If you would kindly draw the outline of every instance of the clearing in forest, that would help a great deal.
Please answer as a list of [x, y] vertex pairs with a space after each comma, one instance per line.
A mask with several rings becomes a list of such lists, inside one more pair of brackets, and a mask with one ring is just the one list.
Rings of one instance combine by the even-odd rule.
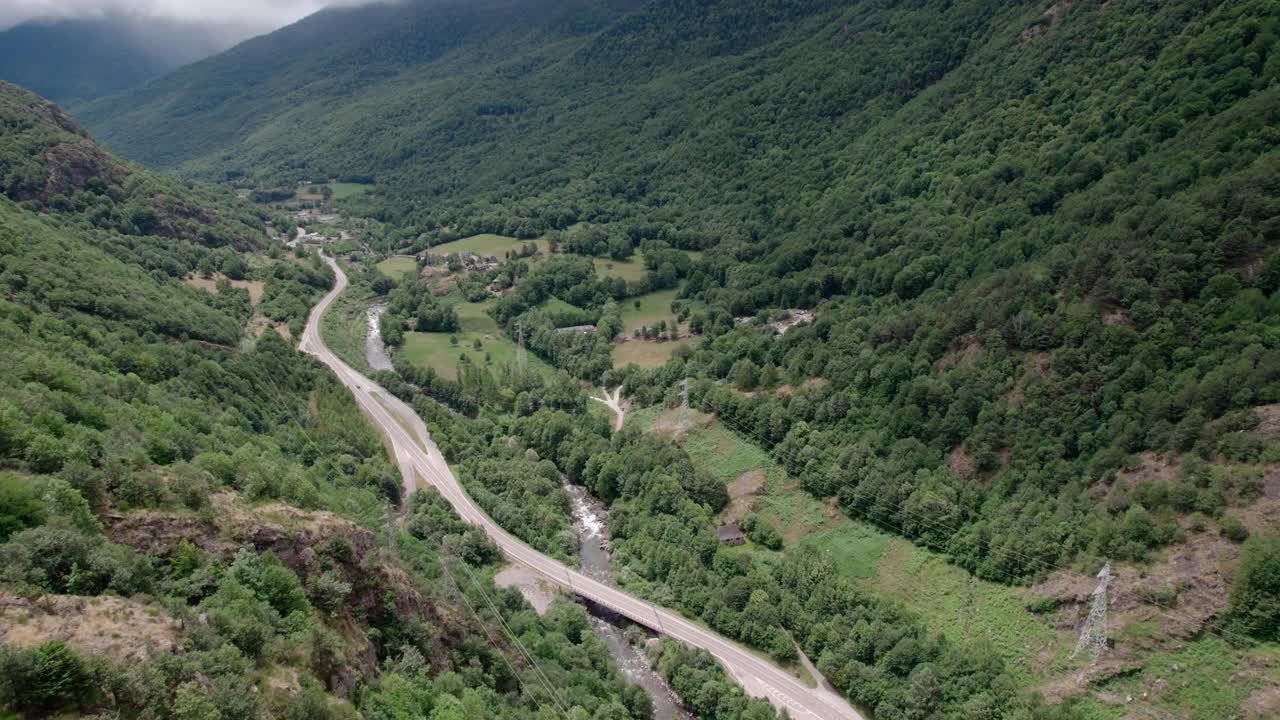
[[623, 323], [624, 333], [629, 336], [642, 327], [653, 327], [661, 321], [665, 321], [669, 324], [676, 321], [676, 315], [671, 309], [671, 304], [676, 298], [678, 290], [670, 289], [647, 294], [636, 298], [628, 298], [621, 302], [621, 315]]
[[[458, 377], [457, 370], [462, 357], [466, 356], [477, 366], [495, 369], [505, 364], [514, 363], [517, 357], [517, 348], [514, 342], [503, 336], [495, 333], [462, 332], [456, 333], [424, 333], [410, 332], [405, 334], [405, 341], [401, 353], [404, 358], [417, 366], [434, 368], [439, 375], [455, 381]], [[528, 366], [547, 376], [554, 374], [554, 369], [531, 353], [526, 352]], [[456, 345], [450, 338], [456, 338]]]
[[390, 257], [378, 263], [377, 268], [385, 276], [394, 280], [400, 280], [407, 275], [416, 274], [418, 269], [418, 265], [416, 259], [412, 257], [399, 255]]
[[627, 260], [620, 261], [609, 258], [593, 258], [593, 263], [598, 277], [617, 277], [627, 281], [638, 281], [644, 278], [646, 271], [641, 254], [637, 254]]
[[336, 182], [327, 184], [332, 192], [332, 198], [336, 201], [363, 194], [369, 191], [373, 186], [369, 184], [349, 183]]
[[660, 367], [670, 360], [676, 350], [682, 347], [692, 346], [697, 340], [690, 338], [677, 341], [652, 341], [630, 340], [626, 342], [615, 344], [612, 353], [614, 367], [619, 368], [625, 367], [630, 364], [634, 364], [643, 369], [651, 369]]
[[211, 293], [217, 293], [217, 280], [227, 279], [233, 288], [248, 290], [250, 305], [257, 305], [264, 293], [265, 285], [262, 281], [240, 280], [230, 280], [220, 273], [216, 273], [211, 277], [207, 278], [194, 274], [188, 277], [184, 281], [187, 285], [201, 289]]
[[521, 240], [516, 238], [492, 234], [481, 234], [432, 247], [432, 254], [448, 254], [468, 252], [486, 256], [494, 256], [500, 260], [504, 259], [507, 252], [521, 250], [525, 244], [534, 244], [544, 255], [548, 250], [549, 246], [546, 240], [542, 239]]

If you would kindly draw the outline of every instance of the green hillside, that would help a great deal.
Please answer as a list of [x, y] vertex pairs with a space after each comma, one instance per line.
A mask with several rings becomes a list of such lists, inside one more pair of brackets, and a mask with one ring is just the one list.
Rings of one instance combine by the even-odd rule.
[[[455, 516], [443, 498], [425, 490], [403, 498], [399, 474], [350, 397], [328, 371], [266, 326], [253, 335], [257, 313], [294, 328], [333, 278], [317, 257], [287, 254], [232, 194], [156, 176], [99, 149], [59, 109], [16, 87], [0, 89], [0, 410], [0, 716], [277, 720], [581, 717], [639, 720], [650, 717], [648, 695], [625, 684], [579, 606], [559, 600], [540, 618], [515, 590], [498, 590], [491, 580], [501, 561], [497, 548]], [[706, 684], [740, 710], [753, 707], [719, 670], [702, 668], [693, 691]], [[506, 455], [488, 462], [513, 485], [533, 475], [532, 464]], [[388, 506], [403, 506], [404, 523], [388, 533]], [[698, 656], [668, 662], [670, 672], [709, 660]], [[537, 647], [536, 667], [515, 646]]]
[[[789, 660], [796, 639], [840, 689], [884, 717], [996, 717], [1025, 701], [991, 673], [979, 679], [971, 654], [932, 640], [913, 617], [845, 593], [818, 547], [757, 551], [778, 544], [765, 527], [744, 551], [717, 549], [713, 526], [729, 491], [690, 464], [679, 444], [630, 433], [606, 442], [596, 424], [568, 417], [570, 377], [609, 387], [622, 383], [634, 406], [678, 406], [681, 381], [690, 379], [691, 403], [764, 452], [824, 508], [904, 537], [982, 579], [1004, 584], [1059, 583], [1033, 611], [1073, 628], [1099, 568], [1113, 560], [1131, 593], [1121, 650], [1192, 653], [1221, 641], [1273, 655], [1280, 615], [1266, 599], [1274, 586], [1276, 473], [1280, 458], [1280, 19], [1275, 1], [797, 1], [487, 2], [421, 2], [328, 12], [91, 108], [89, 121], [112, 146], [187, 176], [265, 187], [331, 179], [372, 184], [340, 207], [386, 223], [378, 248], [413, 253], [477, 235], [546, 240], [544, 259], [502, 258], [498, 267], [459, 273], [458, 290], [472, 302], [492, 302], [492, 319], [558, 370], [555, 399], [543, 400], [535, 380], [476, 371], [455, 382], [400, 362], [400, 374], [468, 419], [437, 412], [453, 442], [510, 431], [613, 507], [623, 586], [680, 609], [745, 642]], [[663, 366], [614, 368], [615, 357], [656, 365], [650, 346], [613, 343], [639, 299], [645, 311], [689, 330]], [[1126, 655], [1089, 677], [1103, 697], [1159, 692], [1127, 675], [1144, 661]], [[404, 287], [402, 320], [447, 325], [451, 317], [422, 282]], [[555, 296], [597, 319], [597, 333], [565, 336], [541, 306]], [[604, 278], [596, 260], [644, 258], [641, 279]], [[1239, 684], [1224, 703], [1195, 704], [1194, 718], [1246, 704]], [[1186, 553], [1201, 553], [1194, 573], [1173, 573]]]
[[[91, 116], [111, 142], [154, 162], [202, 175], [274, 182], [303, 176], [366, 175], [378, 184], [348, 206], [397, 223], [406, 246], [426, 228], [444, 239], [484, 231], [531, 237], [588, 219], [629, 244], [711, 250], [688, 269], [681, 295], [706, 303], [689, 324], [707, 338], [682, 372], [751, 386], [763, 370], [779, 381], [829, 380], [820, 390], [783, 399], [714, 397], [774, 445], [794, 454], [807, 486], [854, 512], [885, 519], [991, 578], [1021, 578], [1081, 555], [1138, 557], [1173, 538], [1173, 517], [1197, 508], [1215, 515], [1244, 498], [1229, 488], [1201, 501], [1146, 500], [1158, 531], [1126, 535], [1120, 528], [1128, 505], [1099, 512], [1085, 488], [1149, 452], [1260, 459], [1262, 450], [1232, 434], [1250, 426], [1248, 408], [1280, 400], [1274, 331], [1277, 261], [1277, 15], [1271, 2], [1067, 3], [821, 2], [653, 2], [634, 10], [600, 5], [590, 19], [527, 2], [512, 14], [434, 3], [323, 13], [267, 41], [202, 63], [95, 109]], [[732, 319], [825, 302], [817, 323], [774, 342]], [[544, 343], [545, 354], [593, 379], [609, 362], [568, 361], [561, 343]], [[594, 309], [647, 288], [594, 286]], [[436, 28], [446, 15], [454, 25], [448, 39], [424, 29], [409, 43], [394, 23]], [[675, 374], [635, 375], [631, 386], [648, 398]], [[913, 523], [906, 508], [948, 520], [940, 532]], [[333, 45], [314, 41], [340, 25], [358, 28]], [[522, 306], [501, 308], [504, 326]]]

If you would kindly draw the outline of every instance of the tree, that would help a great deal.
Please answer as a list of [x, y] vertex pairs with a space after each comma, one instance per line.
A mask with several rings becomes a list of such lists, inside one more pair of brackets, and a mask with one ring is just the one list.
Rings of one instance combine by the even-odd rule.
[[1229, 598], [1228, 627], [1266, 641], [1280, 641], [1280, 534], [1270, 533], [1265, 535], [1255, 535], [1244, 543], [1240, 562]]
[[33, 660], [29, 687], [26, 694], [30, 704], [41, 707], [55, 707], [72, 702], [86, 694], [90, 689], [90, 678], [82, 661], [71, 648], [60, 640], [45, 643], [36, 647], [33, 652]]
[[267, 603], [283, 618], [295, 612], [305, 613], [310, 609], [303, 586], [296, 575], [282, 564], [273, 552], [268, 551], [259, 555], [248, 546], [239, 551], [229, 570], [229, 576], [251, 590], [258, 598]]
[[172, 717], [176, 720], [221, 720], [221, 713], [218, 707], [208, 695], [196, 684], [192, 682], [187, 682], [178, 686], [175, 694]]
[[443, 694], [436, 700], [435, 707], [430, 716], [430, 720], [466, 720], [464, 708], [460, 700], [451, 694]]
[[222, 263], [222, 272], [229, 278], [233, 280], [244, 280], [248, 272], [248, 266], [244, 260], [237, 254], [229, 254], [224, 259]]
[[1131, 541], [1143, 546], [1149, 546], [1154, 543], [1155, 527], [1150, 514], [1145, 508], [1138, 504], [1134, 504], [1126, 511], [1123, 521], [1123, 528], [1125, 536]]
[[777, 368], [771, 363], [767, 363], [762, 370], [759, 383], [762, 388], [772, 388], [778, 383], [778, 377]]
[[38, 473], [52, 473], [58, 471], [66, 460], [66, 448], [60, 439], [44, 433], [38, 433], [27, 447], [26, 454], [27, 461], [32, 470]]
[[376, 690], [366, 694], [360, 708], [362, 714], [366, 720], [416, 720], [427, 716], [432, 706], [430, 690], [421, 678], [409, 677], [396, 671], [382, 676]]
[[614, 235], [608, 242], [608, 254], [614, 260], [623, 261], [630, 257], [634, 254], [634, 249], [630, 242], [625, 236], [619, 235]]
[[44, 518], [43, 504], [37, 499], [30, 482], [8, 473], [0, 473], [0, 542], [7, 540], [12, 533], [40, 524]]
[[756, 366], [749, 360], [743, 359], [736, 362], [733, 367], [731, 372], [731, 376], [736, 387], [741, 390], [748, 391], [755, 389], [757, 382], [757, 371]]
[[176, 551], [170, 563], [170, 572], [173, 578], [183, 578], [187, 577], [197, 570], [202, 565], [200, 552], [196, 546], [184, 537], [180, 542]]
[[330, 615], [335, 614], [341, 609], [352, 589], [351, 585], [343, 580], [341, 575], [336, 571], [331, 569], [310, 578], [308, 585], [308, 596], [313, 604]]
[[199, 606], [208, 616], [210, 624], [220, 636], [250, 657], [256, 657], [274, 634], [274, 627], [280, 620], [279, 616], [272, 610], [271, 606], [260, 600], [245, 586], [229, 576], [220, 585], [217, 591]]

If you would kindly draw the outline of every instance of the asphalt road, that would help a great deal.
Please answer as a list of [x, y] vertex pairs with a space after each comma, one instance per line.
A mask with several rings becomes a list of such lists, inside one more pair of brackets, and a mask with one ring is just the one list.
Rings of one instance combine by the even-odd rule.
[[347, 277], [332, 259], [325, 258], [336, 274], [336, 285], [313, 309], [301, 340], [300, 349], [323, 362], [351, 392], [364, 413], [391, 444], [408, 491], [427, 483], [435, 487], [452, 505], [458, 515], [471, 524], [481, 527], [511, 561], [525, 566], [555, 584], [681, 642], [710, 651], [750, 695], [766, 699], [795, 719], [862, 720], [862, 716], [840, 696], [820, 689], [809, 688], [788, 673], [744, 647], [671, 612], [592, 579], [532, 549], [496, 524], [469, 498], [430, 437], [422, 420], [404, 403], [333, 355], [320, 336], [320, 320], [331, 303], [347, 286]]

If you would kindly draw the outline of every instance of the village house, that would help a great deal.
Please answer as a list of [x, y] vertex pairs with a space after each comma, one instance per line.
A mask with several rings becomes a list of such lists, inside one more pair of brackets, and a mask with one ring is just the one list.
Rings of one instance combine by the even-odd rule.
[[596, 332], [596, 325], [581, 325], [579, 326], [575, 326], [560, 328], [556, 331], [561, 334], [590, 334]]
[[737, 524], [730, 524], [720, 527], [717, 531], [720, 543], [727, 546], [738, 546], [745, 543], [745, 535]]

